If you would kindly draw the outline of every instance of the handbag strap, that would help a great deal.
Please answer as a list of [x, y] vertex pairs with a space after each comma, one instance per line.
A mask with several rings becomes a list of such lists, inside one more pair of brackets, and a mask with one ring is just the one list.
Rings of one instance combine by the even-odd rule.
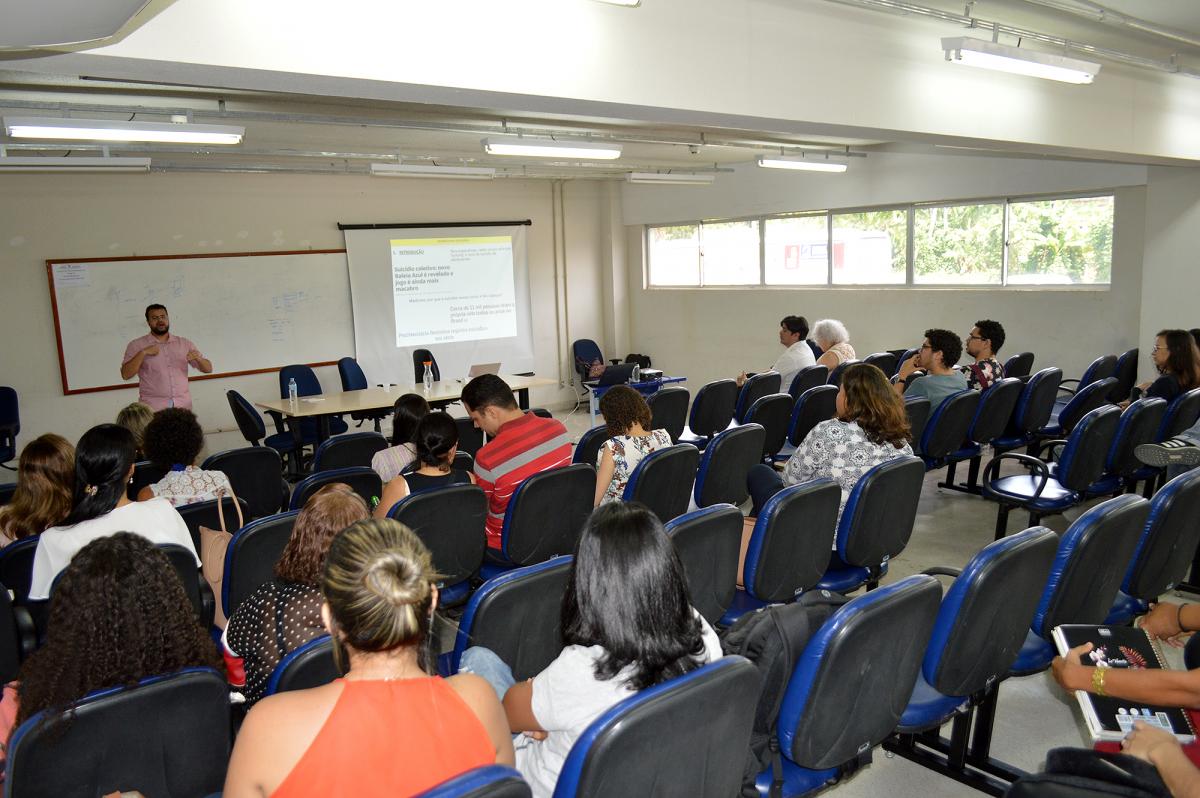
[[216, 493], [218, 503], [217, 506], [220, 526], [223, 533], [230, 533], [227, 527], [223, 509], [223, 499], [227, 496], [233, 499], [238, 518], [238, 525], [234, 531], [241, 529], [244, 524], [244, 518], [240, 503], [235, 495], [231, 485], [226, 488], [219, 488]]

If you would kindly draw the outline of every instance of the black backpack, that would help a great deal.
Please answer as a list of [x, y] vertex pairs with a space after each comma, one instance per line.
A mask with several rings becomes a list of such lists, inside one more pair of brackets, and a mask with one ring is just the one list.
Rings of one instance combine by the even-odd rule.
[[637, 363], [640, 369], [647, 369], [652, 367], [652, 362], [650, 357], [643, 354], [631, 353], [626, 356], [624, 363]]
[[761, 771], [769, 767], [773, 770], [772, 796], [779, 796], [782, 785], [782, 769], [777, 734], [778, 715], [788, 684], [797, 661], [812, 636], [839, 606], [850, 600], [846, 596], [829, 591], [816, 590], [803, 593], [795, 603], [768, 606], [742, 616], [725, 631], [722, 640], [723, 652], [728, 655], [740, 655], [754, 663], [760, 672], [762, 688], [756, 710], [744, 772], [741, 795], [747, 798], [758, 798], [755, 780]]

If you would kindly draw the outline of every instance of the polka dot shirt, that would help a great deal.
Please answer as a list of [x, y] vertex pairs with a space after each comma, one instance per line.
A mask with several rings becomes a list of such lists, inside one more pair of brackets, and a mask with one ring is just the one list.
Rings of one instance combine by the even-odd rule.
[[273, 670], [287, 654], [311, 640], [326, 633], [320, 617], [321, 595], [318, 586], [289, 582], [277, 579], [262, 585], [247, 599], [238, 606], [228, 624], [225, 638], [230, 650], [243, 659], [246, 678], [245, 696], [249, 705], [262, 698]]

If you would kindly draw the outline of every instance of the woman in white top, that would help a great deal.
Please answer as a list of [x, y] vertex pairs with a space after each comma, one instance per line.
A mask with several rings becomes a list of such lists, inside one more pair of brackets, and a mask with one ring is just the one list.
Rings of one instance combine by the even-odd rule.
[[220, 471], [200, 469], [194, 464], [203, 446], [203, 432], [193, 412], [183, 408], [166, 408], [156, 413], [145, 429], [144, 446], [147, 457], [155, 466], [165, 472], [165, 476], [156, 483], [143, 487], [136, 497], [140, 502], [156, 497], [163, 498], [176, 507], [215, 499], [233, 493], [227, 476]]
[[490, 650], [472, 647], [463, 654], [460, 670], [474, 673], [488, 680], [502, 697], [511, 731], [526, 733], [515, 740], [516, 766], [531, 786], [534, 798], [549, 798], [569, 751], [588, 726], [605, 711], [637, 691], [687, 673], [722, 656], [720, 642], [710, 626], [690, 607], [684, 571], [673, 546], [655, 515], [639, 504], [615, 502], [596, 508], [584, 527], [566, 587], [561, 616], [561, 632], [565, 647], [555, 660], [534, 678], [516, 684], [508, 667]]
[[844, 324], [836, 319], [823, 319], [818, 321], [813, 325], [812, 336], [824, 353], [816, 360], [817, 364], [826, 365], [831, 371], [845, 360], [852, 360], [856, 358], [855, 351], [849, 342], [849, 334]]
[[93, 540], [122, 531], [138, 534], [156, 544], [178, 544], [195, 553], [190, 534], [183, 520], [171, 504], [163, 499], [155, 498], [145, 502], [131, 502], [126, 496], [126, 486], [133, 474], [135, 442], [129, 430], [114, 424], [101, 424], [85, 433], [76, 445], [74, 508], [62, 525], [49, 528], [39, 538], [34, 560], [29, 598], [36, 600], [47, 599], [55, 576], [68, 564], [75, 553]]
[[647, 454], [672, 445], [669, 433], [662, 429], [650, 430], [652, 416], [649, 406], [639, 392], [627, 386], [619, 385], [609, 389], [600, 399], [600, 407], [608, 432], [613, 436], [603, 443], [598, 453], [595, 505], [621, 499], [632, 472]]
[[408, 393], [399, 397], [394, 404], [391, 446], [376, 453], [372, 459], [371, 466], [379, 475], [383, 484], [387, 484], [401, 474], [417, 457], [415, 438], [416, 429], [422, 418], [430, 412], [430, 407], [425, 398], [417, 394]]

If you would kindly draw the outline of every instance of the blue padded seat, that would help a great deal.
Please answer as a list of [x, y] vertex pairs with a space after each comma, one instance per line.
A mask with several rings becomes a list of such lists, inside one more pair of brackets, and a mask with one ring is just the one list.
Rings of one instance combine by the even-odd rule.
[[690, 393], [687, 389], [676, 385], [667, 385], [649, 395], [646, 400], [651, 412], [651, 429], [665, 429], [670, 436], [673, 444], [678, 443], [687, 422]]
[[518, 771], [511, 767], [493, 764], [475, 768], [420, 793], [416, 798], [530, 798], [531, 790]]
[[[260, 415], [251, 403], [235, 390], [230, 390], [225, 393], [232, 412], [243, 436], [253, 446], [264, 445], [277, 451], [283, 456], [295, 451], [295, 441], [292, 433], [282, 430], [282, 417], [275, 416], [277, 432], [271, 435], [267, 435], [265, 426]], [[316, 444], [315, 430], [302, 439], [305, 445]]]
[[206, 458], [201, 466], [202, 469], [220, 471], [226, 475], [236, 495], [246, 501], [249, 518], [260, 518], [279, 512], [287, 502], [290, 489], [282, 477], [282, 461], [279, 453], [272, 448], [248, 446], [215, 453]]
[[735, 406], [733, 421], [739, 424], [744, 422], [751, 407], [762, 397], [781, 392], [781, 376], [778, 371], [769, 370], [754, 375], [747, 378], [739, 390]]
[[919, 451], [927, 470], [934, 470], [945, 466], [948, 458], [957, 451], [968, 438], [968, 434], [981, 402], [981, 394], [978, 390], [967, 389], [948, 396], [933, 411], [919, 439]]
[[1023, 352], [1011, 356], [1006, 362], [1004, 366], [1004, 373], [1006, 377], [1022, 378], [1030, 376], [1035, 357], [1034, 353], [1028, 352]]
[[370, 468], [374, 454], [389, 447], [388, 441], [378, 432], [359, 432], [332, 437], [322, 442], [317, 448], [313, 458], [312, 469], [314, 473], [322, 471], [359, 466]]
[[288, 543], [299, 511], [291, 510], [251, 521], [234, 533], [226, 548], [220, 600], [226, 618], [232, 617], [238, 606], [261, 586], [274, 578], [274, 568]]
[[704, 385], [698, 392], [692, 403], [687, 426], [679, 438], [679, 442], [689, 443], [703, 450], [707, 445], [712, 437], [728, 428], [733, 418], [738, 392], [738, 387], [733, 379], [722, 379]]
[[711, 624], [717, 624], [733, 601], [736, 590], [737, 564], [744, 517], [737, 508], [729, 504], [717, 504], [677, 517], [664, 526], [666, 534], [672, 539], [685, 572], [692, 606]]
[[605, 362], [601, 350], [594, 340], [588, 339], [577, 339], [572, 344], [575, 371], [583, 382], [591, 379], [588, 373], [592, 365], [597, 362], [602, 364]]
[[[1008, 427], [1024, 387], [1019, 379], [1006, 377], [995, 382], [982, 392], [977, 410], [961, 446], [944, 458], [947, 471], [945, 481], [938, 486], [974, 493], [978, 493], [978, 475], [984, 447], [989, 445]], [[965, 486], [955, 485], [955, 464], [969, 460], [968, 480]]]
[[777, 393], [764, 396], [756, 400], [744, 416], [744, 423], [756, 423], [764, 428], [764, 440], [761, 460], [770, 463], [785, 444], [789, 427], [789, 421], [793, 411], [793, 402], [789, 394]]
[[[365, 375], [356, 359], [352, 357], [342, 357], [337, 363], [340, 381], [343, 392], [369, 389], [369, 385]], [[391, 416], [394, 411], [390, 408], [379, 408], [365, 411], [351, 412], [349, 417], [359, 422], [358, 427], [364, 419], [372, 421], [376, 433], [380, 432], [380, 421]]]
[[1136, 474], [1143, 467], [1134, 454], [1137, 446], [1153, 442], [1165, 416], [1167, 403], [1163, 398], [1146, 397], [1133, 402], [1122, 412], [1113, 440], [1105, 459], [1104, 470], [1101, 477], [1084, 489], [1084, 494], [1089, 497], [1119, 494], [1128, 489], [1131, 493], [1136, 484]]
[[722, 503], [739, 505], [747, 500], [746, 476], [752, 466], [761, 461], [766, 433], [760, 424], [748, 423], [724, 431], [716, 435], [704, 449], [697, 474], [693, 492], [696, 505], [701, 508]]
[[329, 484], [340, 482], [347, 484], [367, 503], [368, 508], [374, 508], [382, 494], [382, 481], [377, 473], [370, 468], [359, 466], [322, 471], [308, 476], [295, 486], [289, 506], [293, 510], [301, 510], [310, 497], [323, 487]]
[[485, 555], [486, 537], [487, 498], [482, 489], [473, 483], [443, 486], [413, 493], [400, 500], [388, 511], [388, 517], [406, 525], [419, 537], [431, 553], [434, 570], [438, 573], [439, 606], [450, 607], [463, 603], [470, 594], [470, 579], [478, 573]]
[[849, 367], [862, 361], [855, 359], [849, 359], [841, 362], [830, 372], [827, 384], [837, 387], [840, 386], [841, 377]]
[[792, 397], [794, 401], [798, 400], [806, 391], [812, 388], [828, 384], [829, 368], [822, 363], [802, 368], [796, 374], [788, 388], [788, 392]]
[[642, 503], [656, 515], [663, 524], [687, 512], [696, 475], [700, 454], [696, 447], [685, 444], [678, 444], [649, 453], [635, 468], [629, 478], [622, 496], [624, 502], [636, 501]]
[[1034, 439], [1036, 433], [1049, 422], [1062, 377], [1061, 369], [1050, 367], [1039, 371], [1026, 382], [1013, 413], [1009, 427], [992, 441], [993, 453], [998, 454], [1029, 445]]
[[20, 421], [18, 396], [16, 390], [8, 386], [0, 386], [0, 464], [7, 463], [17, 457], [16, 439], [20, 431]]
[[793, 454], [795, 449], [815, 426], [834, 417], [836, 410], [837, 387], [823, 384], [806, 390], [795, 402], [789, 422], [786, 442], [772, 459], [778, 462], [786, 461]]
[[600, 424], [589, 429], [582, 434], [574, 449], [572, 457], [572, 463], [581, 463], [596, 467], [598, 463], [598, 456], [603, 443], [612, 437], [605, 424]]
[[287, 691], [307, 689], [328, 684], [341, 676], [334, 660], [332, 638], [327, 633], [312, 639], [289, 652], [283, 657], [272, 672], [264, 691], [264, 697]]
[[1109, 404], [1108, 396], [1116, 384], [1116, 378], [1108, 377], [1082, 387], [1067, 401], [1060, 405], [1056, 404], [1048, 423], [1038, 431], [1038, 437], [1044, 439], [1054, 439], [1062, 437], [1070, 432], [1082, 417], [1095, 408]]
[[[292, 378], [296, 380], [298, 397], [321, 395], [322, 389], [320, 383], [311, 367], [300, 363], [281, 367], [279, 374], [280, 398], [285, 400], [289, 398], [289, 383]], [[298, 420], [303, 438], [318, 438], [319, 423], [316, 418], [305, 418]], [[344, 420], [337, 416], [329, 418], [328, 430], [330, 435], [339, 435], [348, 431], [348, 426]]]

